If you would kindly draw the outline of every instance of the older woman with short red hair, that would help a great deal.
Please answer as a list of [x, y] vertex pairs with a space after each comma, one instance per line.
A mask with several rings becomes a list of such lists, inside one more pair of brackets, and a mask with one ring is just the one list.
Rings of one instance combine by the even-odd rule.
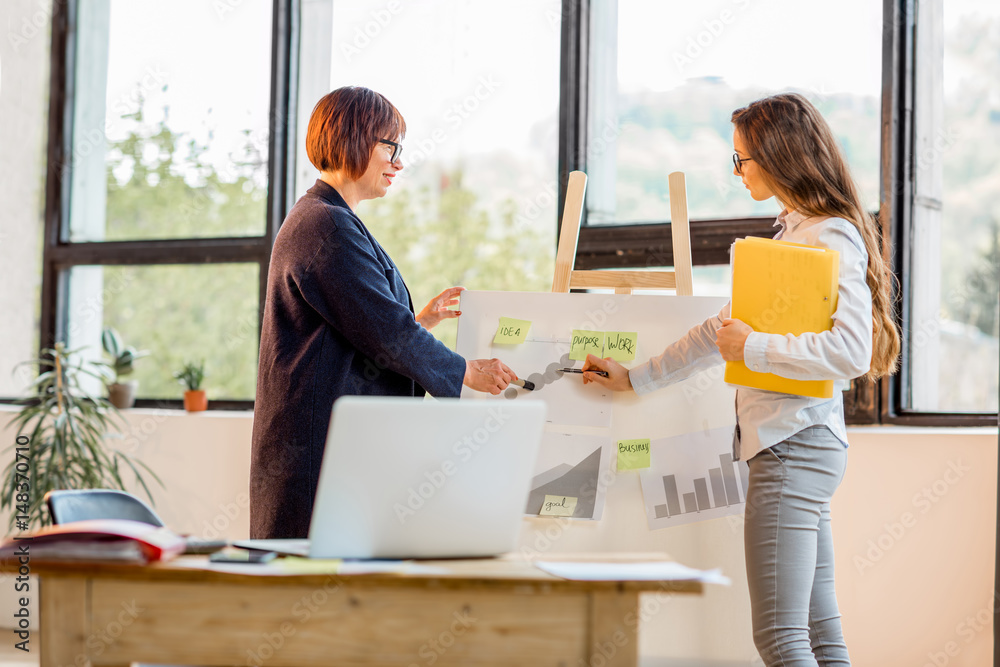
[[292, 208], [277, 235], [272, 252], [261, 338], [251, 464], [251, 538], [302, 538], [307, 536], [332, 404], [341, 395], [366, 395], [458, 397], [463, 384], [479, 391], [499, 394], [517, 376], [497, 359], [467, 361], [440, 343], [428, 330], [444, 319], [460, 315], [449, 307], [456, 304], [460, 287], [447, 288], [416, 315], [407, 288], [396, 265], [355, 212], [359, 202], [384, 196], [402, 167], [400, 142], [407, 128], [401, 113], [383, 96], [364, 87], [343, 87], [328, 94], [316, 104], [308, 124], [306, 152], [322, 176]]

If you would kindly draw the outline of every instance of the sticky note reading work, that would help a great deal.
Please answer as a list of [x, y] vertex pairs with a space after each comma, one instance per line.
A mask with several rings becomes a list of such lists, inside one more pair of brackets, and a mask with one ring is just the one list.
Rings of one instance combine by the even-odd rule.
[[523, 320], [505, 317], [501, 317], [497, 331], [493, 341], [494, 343], [503, 344], [519, 344], [525, 341], [531, 322]]
[[601, 332], [582, 330], [573, 330], [571, 338], [571, 346], [569, 358], [572, 360], [578, 360], [582, 361], [586, 360], [587, 354], [593, 354], [601, 358], [604, 345], [605, 332]]
[[575, 497], [571, 497], [551, 495], [546, 495], [543, 502], [539, 516], [572, 516], [575, 510], [578, 499]]
[[637, 332], [606, 332], [605, 336], [604, 357], [609, 357], [617, 361], [631, 361], [635, 359], [635, 354], [637, 342]]
[[637, 439], [621, 440], [617, 442], [618, 455], [617, 466], [617, 471], [641, 469], [650, 467], [650, 439], [647, 438], [643, 439]]

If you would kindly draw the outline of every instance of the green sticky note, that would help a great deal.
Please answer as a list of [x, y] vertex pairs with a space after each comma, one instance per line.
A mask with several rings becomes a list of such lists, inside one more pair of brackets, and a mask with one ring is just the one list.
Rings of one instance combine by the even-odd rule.
[[593, 354], [601, 358], [603, 352], [605, 335], [604, 332], [581, 330], [573, 330], [571, 338], [571, 348], [569, 358], [573, 360], [585, 361], [587, 354]]
[[618, 471], [641, 469], [650, 467], [650, 438], [640, 439], [618, 440], [617, 445], [618, 452], [617, 467]]
[[634, 360], [637, 342], [637, 332], [606, 332], [605, 337], [604, 356], [620, 362]]
[[505, 344], [519, 344], [525, 341], [531, 322], [523, 320], [505, 317], [501, 317], [497, 331], [493, 341], [494, 343]]
[[546, 495], [539, 513], [540, 516], [572, 516], [575, 510], [578, 500], [576, 497], [571, 497], [551, 495]]

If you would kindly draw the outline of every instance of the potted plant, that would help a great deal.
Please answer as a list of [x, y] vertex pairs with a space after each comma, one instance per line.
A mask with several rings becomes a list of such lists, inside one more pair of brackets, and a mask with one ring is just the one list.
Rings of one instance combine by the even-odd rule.
[[48, 522], [43, 499], [46, 491], [58, 489], [113, 488], [125, 490], [122, 474], [127, 467], [152, 502], [152, 497], [144, 477], [147, 473], [162, 486], [160, 479], [142, 462], [133, 460], [125, 453], [105, 446], [110, 433], [120, 431], [121, 415], [105, 398], [90, 395], [80, 381], [87, 376], [103, 380], [104, 376], [99, 364], [81, 360], [75, 350], [69, 351], [59, 342], [54, 348], [42, 350], [41, 357], [21, 364], [37, 366], [40, 374], [30, 387], [30, 395], [16, 402], [23, 406], [11, 424], [17, 427], [15, 442], [10, 449], [17, 448], [4, 472], [0, 495], [0, 508], [11, 510], [9, 529], [24, 531]]
[[207, 399], [205, 391], [200, 388], [204, 377], [204, 359], [198, 363], [187, 361], [181, 371], [175, 371], [174, 376], [187, 389], [184, 393], [184, 409], [191, 412], [203, 411], [207, 409]]
[[134, 347], [125, 345], [119, 333], [113, 328], [108, 327], [102, 331], [102, 346], [106, 353], [111, 357], [111, 361], [103, 363], [113, 374], [112, 381], [107, 383], [110, 404], [119, 409], [130, 408], [134, 403], [138, 387], [138, 380], [122, 381], [123, 376], [131, 374], [134, 369], [133, 365], [135, 360], [148, 355], [148, 351], [137, 351]]

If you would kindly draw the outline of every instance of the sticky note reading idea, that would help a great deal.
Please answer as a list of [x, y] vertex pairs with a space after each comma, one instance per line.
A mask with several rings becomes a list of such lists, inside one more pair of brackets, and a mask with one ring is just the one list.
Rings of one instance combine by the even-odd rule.
[[582, 330], [573, 330], [571, 340], [570, 359], [584, 361], [588, 353], [601, 357], [604, 345], [605, 332], [601, 332]]
[[650, 467], [650, 439], [647, 438], [643, 439], [637, 439], [621, 440], [617, 442], [618, 455], [617, 466], [617, 471], [641, 469]]
[[543, 502], [539, 516], [572, 516], [575, 510], [578, 499], [575, 497], [570, 497], [551, 495], [546, 495]]
[[494, 343], [503, 344], [519, 344], [525, 341], [531, 322], [523, 320], [505, 317], [501, 317], [497, 331], [493, 341]]
[[634, 360], [637, 342], [637, 332], [606, 332], [605, 337], [604, 356], [620, 362]]

